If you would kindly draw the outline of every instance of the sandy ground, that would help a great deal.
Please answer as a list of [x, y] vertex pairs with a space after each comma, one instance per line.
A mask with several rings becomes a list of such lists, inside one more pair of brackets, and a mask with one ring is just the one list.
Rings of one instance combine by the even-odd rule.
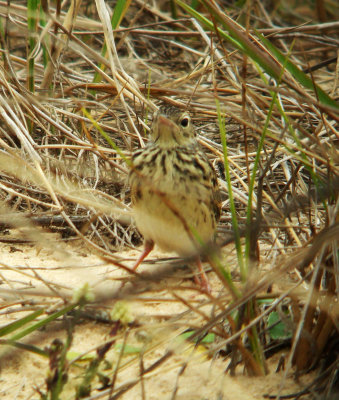
[[[262, 399], [264, 394], [276, 394], [284, 381], [282, 393], [290, 393], [299, 391], [304, 381], [297, 383], [289, 376], [284, 380], [284, 372], [275, 373], [275, 369], [282, 354], [277, 354], [268, 361], [269, 375], [257, 378], [244, 376], [242, 367], [237, 368], [235, 378], [224, 372], [229, 361], [221, 358], [211, 359], [203, 346], [195, 349], [188, 343], [178, 338], [188, 320], [194, 325], [194, 314], [188, 312], [186, 306], [170, 297], [165, 289], [152, 295], [148, 293], [141, 295], [142, 301], [133, 300], [126, 305], [128, 312], [139, 327], [130, 333], [126, 342], [140, 349], [146, 349], [143, 356], [144, 368], [147, 368], [170, 351], [172, 355], [158, 367], [146, 374], [142, 383], [138, 378], [140, 372], [142, 351], [123, 357], [117, 378], [116, 388], [129, 383], [133, 387], [120, 398], [125, 399], [212, 399], [251, 400]], [[22, 302], [28, 299], [39, 304], [43, 303], [42, 297], [35, 294], [50, 293], [51, 285], [59, 293], [70, 298], [75, 289], [88, 282], [94, 293], [100, 293], [115, 289], [119, 284], [113, 279], [122, 275], [121, 270], [108, 264], [77, 242], [61, 243], [57, 235], [49, 234], [48, 246], [42, 249], [33, 244], [11, 243], [0, 243], [1, 252], [0, 287], [0, 327], [12, 322], [28, 313], [22, 308]], [[38, 399], [37, 387], [45, 391], [45, 380], [48, 373], [48, 359], [29, 352], [1, 346], [0, 399]], [[100, 344], [112, 339], [112, 324], [87, 320], [76, 326], [71, 351], [76, 355], [95, 349]], [[30, 335], [22, 341], [37, 345], [41, 348], [50, 345], [54, 338], [66, 339], [65, 327], [62, 322], [53, 322], [48, 328]], [[61, 399], [74, 399], [74, 387], [80, 382], [83, 366], [81, 362], [77, 365], [70, 368], [67, 384]], [[63, 301], [53, 293], [53, 297], [45, 297], [47, 307], [62, 307]], [[106, 354], [114, 369], [119, 357], [118, 348], [114, 347]], [[138, 255], [137, 250], [119, 254], [132, 262]], [[102, 308], [108, 313], [114, 306], [114, 302], [106, 302]], [[189, 298], [193, 305], [200, 297], [193, 290]], [[27, 291], [27, 295], [9, 293], [8, 289], [13, 290], [18, 289]], [[92, 392], [103, 398], [109, 398], [109, 393], [104, 390], [100, 392]], [[173, 323], [173, 316], [184, 313]], [[7, 237], [15, 238], [15, 231]], [[124, 340], [122, 336], [117, 338], [117, 342]], [[112, 377], [112, 372], [107, 372], [108, 376]], [[151, 257], [157, 257], [156, 253]]]

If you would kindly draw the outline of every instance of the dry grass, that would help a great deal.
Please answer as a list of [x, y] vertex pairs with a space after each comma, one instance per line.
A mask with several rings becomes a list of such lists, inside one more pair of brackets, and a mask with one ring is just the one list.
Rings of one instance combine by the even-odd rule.
[[[329, 396], [337, 382], [338, 344], [332, 341], [338, 333], [338, 190], [339, 186], [338, 109], [325, 103], [285, 71], [280, 82], [271, 80], [250, 58], [217, 35], [206, 31], [176, 4], [177, 20], [170, 13], [169, 3], [134, 1], [129, 5], [119, 27], [113, 31], [109, 19], [113, 2], [72, 2], [74, 7], [58, 9], [60, 2], [41, 2], [46, 21], [34, 21], [34, 10], [28, 13], [26, 2], [0, 2], [1, 21], [0, 108], [0, 193], [1, 203], [0, 216], [3, 229], [15, 229], [20, 235], [14, 241], [54, 249], [46, 230], [59, 233], [58, 250], [64, 251], [65, 242], [82, 241], [88, 250], [99, 255], [105, 264], [129, 269], [119, 251], [140, 245], [141, 239], [130, 219], [129, 192], [126, 182], [130, 152], [148, 142], [147, 132], [152, 113], [163, 102], [192, 111], [201, 144], [209, 154], [219, 174], [223, 198], [223, 210], [218, 236], [220, 246], [237, 241], [234, 232], [235, 217], [239, 228], [238, 258], [226, 247], [219, 256], [207, 253], [220, 294], [189, 301], [187, 285], [178, 286], [176, 263], [148, 275], [131, 277], [137, 286], [97, 293], [94, 305], [86, 290], [72, 303], [72, 293], [55, 282], [43, 282], [46, 290], [36, 285], [34, 308], [25, 303], [24, 284], [6, 279], [6, 270], [16, 268], [6, 263], [0, 273], [7, 286], [0, 294], [4, 299], [3, 310], [13, 305], [13, 295], [23, 303], [21, 311], [48, 309], [49, 314], [61, 308], [66, 316], [65, 304], [72, 304], [77, 310], [68, 330], [68, 340], [49, 355], [52, 379], [49, 383], [48, 398], [57, 398], [63, 385], [60, 371], [70, 371], [65, 356], [72, 343], [73, 331], [82, 318], [103, 308], [109, 309], [118, 297], [144, 302], [144, 295], [154, 291], [158, 302], [178, 302], [178, 313], [157, 321], [159, 337], [132, 362], [151, 365], [141, 368], [141, 377], [115, 387], [121, 359], [105, 384], [107, 398], [118, 398], [149, 374], [161, 369], [164, 362], [176, 353], [170, 349], [157, 359], [151, 351], [167, 338], [165, 331], [174, 337], [190, 328], [198, 340], [212, 332], [216, 337], [209, 346], [209, 354], [218, 357], [232, 349], [234, 354], [229, 368], [234, 371], [239, 358], [251, 375], [265, 373], [265, 363], [261, 358], [261, 350], [246, 345], [255, 338], [268, 355], [269, 346], [280, 345], [267, 332], [267, 315], [277, 309], [293, 326], [293, 337], [286, 375], [293, 365], [298, 374], [315, 367], [331, 353], [336, 355], [320, 371], [327, 371], [310, 391], [327, 390]], [[255, 35], [254, 28], [267, 37], [334, 100], [338, 97], [338, 65], [335, 60], [338, 46], [338, 9], [334, 1], [318, 1], [316, 11], [308, 4], [296, 10], [291, 1], [276, 8], [268, 2], [249, 3], [248, 9], [232, 7], [220, 1], [227, 14]], [[120, 339], [127, 345], [130, 330], [143, 331], [146, 318], [131, 323], [129, 328], [108, 319], [114, 339], [98, 346], [96, 361], [88, 364], [85, 382], [91, 382], [109, 350]], [[225, 121], [230, 181], [225, 178], [224, 153], [218, 118]], [[230, 296], [228, 278], [230, 271], [240, 296]], [[40, 283], [42, 278], [33, 270], [17, 271]], [[248, 270], [242, 281], [238, 279], [241, 260], [245, 260]], [[230, 212], [230, 185], [236, 214]], [[82, 387], [87, 396], [95, 392], [94, 388]], [[165, 274], [171, 276], [170, 284], [162, 284]], [[201, 5], [198, 11], [213, 19]], [[20, 339], [7, 336], [12, 342]]]

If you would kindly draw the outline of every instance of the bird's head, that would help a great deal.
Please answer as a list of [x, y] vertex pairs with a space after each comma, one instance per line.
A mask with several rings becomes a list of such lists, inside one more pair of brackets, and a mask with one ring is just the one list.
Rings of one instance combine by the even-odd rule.
[[154, 142], [161, 147], [170, 148], [187, 145], [191, 143], [195, 140], [195, 131], [189, 113], [186, 111], [182, 111], [172, 107], [170, 108], [162, 108], [154, 115], [151, 130], [151, 137]]

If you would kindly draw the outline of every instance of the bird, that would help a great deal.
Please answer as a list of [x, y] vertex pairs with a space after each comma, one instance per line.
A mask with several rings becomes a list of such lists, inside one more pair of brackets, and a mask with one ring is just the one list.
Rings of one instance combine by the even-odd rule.
[[132, 211], [137, 228], [144, 238], [144, 249], [132, 268], [134, 272], [142, 262], [153, 249], [155, 244], [163, 251], [175, 252], [178, 256], [195, 260], [199, 270], [200, 276], [195, 278], [205, 292], [212, 291], [202, 266], [200, 256], [203, 247], [214, 242], [217, 223], [220, 219], [221, 207], [221, 198], [216, 173], [207, 156], [198, 142], [192, 120], [189, 112], [172, 106], [160, 107], [154, 116], [150, 131], [150, 141], [145, 147], [137, 150], [132, 154], [129, 176], [129, 182], [131, 193]]

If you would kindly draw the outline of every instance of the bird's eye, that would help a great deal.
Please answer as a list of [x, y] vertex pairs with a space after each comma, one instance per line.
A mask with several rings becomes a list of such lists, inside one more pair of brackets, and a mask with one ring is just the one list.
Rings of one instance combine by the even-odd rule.
[[183, 128], [184, 126], [184, 128], [188, 126], [189, 124], [189, 116], [188, 118], [187, 116], [183, 118], [180, 123]]

